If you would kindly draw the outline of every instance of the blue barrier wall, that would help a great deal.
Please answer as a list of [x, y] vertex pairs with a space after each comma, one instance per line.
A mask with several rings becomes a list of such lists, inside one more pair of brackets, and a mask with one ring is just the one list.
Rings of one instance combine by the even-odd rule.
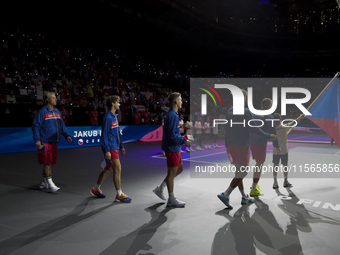
[[[35, 150], [35, 143], [33, 139], [33, 133], [31, 128], [0, 128], [0, 154], [33, 151]], [[67, 127], [69, 133], [72, 138], [72, 142], [70, 145], [67, 140], [62, 137], [62, 139], [58, 146], [59, 149], [71, 148], [76, 148], [92, 146], [99, 146], [100, 144], [101, 127], [83, 126], [77, 127]], [[150, 133], [160, 127], [159, 125], [151, 126], [144, 125], [140, 126], [120, 126], [120, 130], [122, 130], [122, 138], [124, 143], [137, 141], [146, 135]]]

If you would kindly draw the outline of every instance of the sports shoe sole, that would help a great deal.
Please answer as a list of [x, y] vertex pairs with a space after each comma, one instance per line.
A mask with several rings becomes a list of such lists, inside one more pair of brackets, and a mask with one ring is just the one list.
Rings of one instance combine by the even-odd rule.
[[58, 187], [57, 187], [54, 189], [49, 188], [49, 192], [54, 193], [59, 190], [61, 189]]
[[156, 196], [165, 201], [167, 199], [164, 197], [162, 197], [156, 193], [156, 189], [153, 190], [153, 191]]
[[258, 194], [248, 194], [252, 197], [264, 196], [264, 194], [262, 193]]
[[105, 195], [101, 194], [104, 196], [97, 196], [97, 194], [96, 194], [91, 191], [90, 190], [90, 194], [97, 197], [98, 198], [104, 198], [107, 196]]
[[185, 207], [185, 204], [173, 204], [169, 203], [171, 204], [167, 203], [167, 207], [172, 207], [181, 208]]
[[47, 185], [39, 185], [39, 189], [49, 189]]
[[228, 202], [226, 202], [224, 195], [220, 194], [216, 196], [221, 200], [221, 202], [227, 206], [227, 208], [232, 209], [233, 209], [233, 205], [232, 207]]
[[253, 199], [249, 200], [247, 202], [243, 202], [243, 199], [241, 202], [242, 205], [254, 203], [256, 201]]
[[132, 199], [126, 200], [122, 200], [124, 199], [120, 200], [116, 198], [115, 201], [116, 202], [127, 203], [131, 203]]

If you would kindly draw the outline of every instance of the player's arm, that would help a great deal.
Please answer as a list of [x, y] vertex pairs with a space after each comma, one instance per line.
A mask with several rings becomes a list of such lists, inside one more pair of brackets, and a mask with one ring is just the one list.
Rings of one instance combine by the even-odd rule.
[[120, 146], [121, 155], [124, 156], [126, 152], [125, 151], [125, 150], [122, 139], [122, 130], [119, 129], [119, 127], [117, 127], [118, 129], [118, 134], [120, 143], [119, 147]]
[[35, 116], [32, 127], [33, 134], [33, 138], [35, 142], [35, 146], [38, 147], [41, 145], [40, 136], [40, 130], [43, 120], [43, 116], [42, 111], [39, 111], [37, 115]]
[[119, 127], [117, 127], [118, 129], [118, 133], [120, 144], [119, 145], [120, 149], [124, 149], [124, 147], [122, 137], [122, 130], [119, 129]]
[[[229, 141], [228, 136], [230, 128], [231, 127], [227, 124], [225, 126], [225, 146], [227, 149], [228, 152], [229, 145]], [[227, 123], [230, 123], [230, 119], [228, 119], [228, 115], [227, 113], [226, 120], [228, 121]]]
[[169, 131], [170, 133], [170, 140], [171, 140], [173, 144], [177, 144], [181, 145], [186, 143], [187, 141], [184, 137], [183, 139], [179, 133], [177, 133], [178, 129], [178, 117], [177, 119], [174, 115], [170, 115], [168, 119], [170, 127]]
[[305, 116], [305, 114], [301, 114], [298, 118], [294, 119], [296, 120], [291, 122], [287, 124], [285, 125], [287, 126], [294, 126], [297, 121], [297, 123], [300, 122]]
[[59, 111], [60, 116], [61, 116], [60, 121], [62, 127], [61, 132], [61, 133], [68, 141], [70, 144], [72, 141], [72, 139], [70, 135], [69, 134], [64, 122], [62, 117], [60, 113]]
[[[265, 139], [273, 141], [276, 137], [276, 135], [271, 134], [264, 132], [261, 128], [257, 127], [249, 127], [249, 131], [256, 134]], [[248, 123], [248, 121], [253, 119], [253, 116], [251, 112], [250, 111], [246, 111], [245, 113], [246, 123]]]
[[[277, 135], [276, 133], [276, 129], [272, 121], [272, 125], [270, 125], [269, 129], [269, 133], [272, 134]], [[273, 146], [279, 149], [280, 147], [279, 142], [277, 136], [273, 142]], [[274, 117], [271, 118], [270, 116], [269, 119], [273, 119], [274, 121]]]
[[102, 135], [101, 144], [102, 148], [105, 153], [106, 153], [110, 152], [109, 141], [109, 132], [111, 127], [111, 123], [110, 119], [105, 116], [102, 123], [102, 132], [101, 137]]

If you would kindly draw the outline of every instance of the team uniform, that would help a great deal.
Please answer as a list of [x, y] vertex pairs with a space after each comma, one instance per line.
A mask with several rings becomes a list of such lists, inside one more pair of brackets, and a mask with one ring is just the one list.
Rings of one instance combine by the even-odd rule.
[[180, 127], [179, 117], [177, 112], [171, 108], [165, 116], [164, 121], [163, 133], [162, 142], [162, 149], [165, 153], [167, 160], [167, 167], [178, 167], [181, 162], [182, 164], [182, 158], [180, 153], [181, 149], [181, 145], [186, 144], [186, 139], [181, 136], [179, 127]]
[[198, 143], [196, 146], [196, 150], [199, 151], [201, 151], [202, 150], [199, 143], [201, 142], [202, 132], [202, 125], [200, 121], [196, 121], [195, 124], [195, 133], [197, 137]]
[[181, 136], [179, 127], [180, 127], [179, 117], [177, 112], [172, 108], [166, 113], [164, 120], [163, 134], [162, 141], [162, 149], [165, 153], [167, 160], [168, 174], [166, 178], [161, 184], [161, 185], [156, 187], [153, 191], [157, 196], [163, 200], [167, 200], [166, 199], [163, 193], [164, 188], [168, 185], [169, 197], [167, 204], [167, 206], [172, 207], [185, 207], [185, 202], [180, 201], [174, 196], [173, 189], [173, 185], [171, 188], [169, 183], [166, 182], [166, 179], [169, 178], [169, 173], [174, 172], [178, 174], [178, 170], [183, 171], [182, 165], [181, 149], [181, 145], [186, 144], [187, 140]]
[[217, 141], [218, 137], [218, 125], [215, 125], [215, 127], [212, 127], [212, 140], [215, 141], [215, 143], [213, 145], [214, 148], [219, 148], [219, 147], [216, 142], [216, 141]]
[[186, 134], [189, 135], [193, 135], [192, 128], [193, 128], [193, 124], [192, 121], [187, 121], [185, 125], [186, 129]]
[[[259, 128], [255, 127], [250, 127], [247, 125], [248, 121], [254, 118], [251, 112], [246, 108], [244, 108], [244, 115], [233, 115], [233, 107], [228, 112], [226, 118], [227, 122], [225, 132], [225, 145], [229, 150], [234, 162], [242, 166], [249, 166], [250, 155], [251, 137], [251, 133], [254, 133], [258, 135], [263, 139], [269, 140], [270, 134], [265, 132]], [[230, 126], [232, 120], [233, 123], [238, 123], [238, 124], [233, 124], [233, 127]], [[243, 123], [243, 121], [246, 125], [240, 124], [239, 123]]]
[[278, 165], [281, 159], [281, 164], [287, 164], [288, 162], [288, 144], [287, 135], [288, 131], [293, 127], [285, 127], [280, 124], [280, 125], [276, 127], [276, 132], [281, 152], [280, 150], [280, 152], [275, 148], [274, 147], [273, 154], [273, 163]]
[[[278, 167], [278, 166], [281, 160], [281, 164], [285, 167], [283, 168], [287, 168], [288, 160], [288, 142], [287, 137], [288, 133], [292, 128], [292, 126], [286, 126], [286, 127], [281, 124], [276, 126], [276, 132], [278, 140], [280, 147], [280, 151], [279, 151], [275, 148], [274, 147], [273, 155], [273, 159], [274, 167]], [[283, 187], [288, 188], [292, 187], [293, 186], [288, 180], [288, 171], [285, 169], [284, 174], [284, 180]], [[277, 181], [277, 172], [273, 173], [274, 177], [274, 181], [273, 188], [276, 189], [279, 187]], [[301, 116], [300, 114], [300, 117], [296, 119], [299, 120]], [[288, 125], [292, 124], [293, 123], [289, 123]]]
[[32, 127], [33, 133], [33, 138], [35, 142], [40, 141], [42, 147], [37, 148], [38, 154], [38, 164], [44, 164], [44, 173], [41, 181], [39, 185], [39, 189], [46, 189], [51, 192], [55, 192], [61, 188], [56, 186], [52, 180], [52, 176], [45, 176], [45, 166], [51, 165], [55, 165], [57, 161], [57, 145], [61, 140], [61, 135], [63, 135], [66, 140], [70, 136], [65, 125], [61, 114], [58, 109], [54, 108], [52, 111], [47, 105], [41, 108], [37, 113], [34, 119]]
[[40, 141], [44, 147], [38, 150], [38, 164], [45, 164], [52, 165], [56, 164], [57, 158], [57, 145], [61, 140], [61, 134], [66, 138], [70, 136], [65, 125], [60, 112], [55, 107], [53, 111], [47, 106], [43, 106], [38, 112], [34, 119], [32, 128], [33, 132], [33, 138], [35, 142]]
[[[180, 133], [182, 137], [184, 136], [185, 132], [184, 122], [183, 119], [179, 121], [179, 125]], [[185, 152], [181, 150], [180, 149], [180, 153], [182, 154]]]
[[[119, 160], [119, 150], [124, 149], [121, 134], [119, 128], [119, 124], [117, 114], [114, 114], [110, 111], [103, 117], [102, 124], [101, 145], [104, 156], [106, 162], [106, 166], [104, 167], [104, 171], [109, 171], [112, 165], [112, 160]], [[120, 190], [117, 190], [116, 201], [127, 203], [131, 202], [132, 199], [125, 194]], [[96, 186], [98, 187], [93, 187], [90, 193], [100, 198], [104, 198], [107, 196], [99, 189], [100, 185]], [[105, 154], [110, 151], [111, 156], [111, 160], [106, 159]]]
[[[265, 162], [266, 156], [266, 152], [268, 140], [262, 137], [255, 133], [251, 133], [251, 150], [253, 159], [257, 162]], [[274, 121], [265, 121], [269, 119], [270, 119], [274, 120], [274, 116], [270, 114], [271, 115], [254, 115], [254, 118], [262, 120], [264, 124], [261, 128], [264, 132], [271, 134], [276, 134], [275, 128], [272, 123]], [[279, 144], [277, 139], [276, 138], [273, 142], [273, 146], [275, 147], [279, 147]], [[261, 123], [257, 123], [256, 125], [260, 124]]]
[[[258, 135], [254, 133], [251, 133], [251, 150], [253, 159], [255, 160], [257, 164], [265, 162], [266, 159], [267, 147], [268, 140], [263, 138]], [[276, 133], [273, 121], [265, 121], [268, 120], [274, 120], [274, 116], [270, 114], [268, 115], [254, 115], [254, 118], [262, 121], [263, 125], [261, 128], [264, 132], [271, 134], [276, 134]], [[262, 196], [261, 190], [257, 183], [254, 182], [251, 188], [250, 195], [251, 196]], [[278, 148], [279, 144], [277, 138], [273, 141], [274, 148]], [[259, 173], [259, 172], [253, 175], [255, 180], [260, 178]], [[258, 120], [256, 124], [256, 125], [260, 125], [261, 124]], [[263, 166], [260, 166], [260, 170], [261, 168]]]
[[116, 114], [113, 114], [110, 110], [104, 117], [102, 122], [102, 126], [101, 145], [104, 155], [104, 157], [106, 161], [106, 166], [103, 170], [109, 170], [112, 164], [113, 163], [105, 158], [105, 152], [110, 152], [111, 154], [111, 159], [119, 159], [119, 150], [124, 148], [119, 127], [119, 123]]
[[212, 149], [211, 148], [209, 145], [209, 139], [211, 135], [210, 124], [209, 122], [205, 122], [204, 125], [204, 140], [208, 142], [206, 143], [208, 144], [204, 145], [204, 148], [208, 150], [208, 149]]
[[181, 120], [179, 122], [179, 127], [181, 136], [185, 135], [184, 134], [184, 122], [185, 121]]
[[[259, 127], [250, 127], [247, 125], [248, 121], [254, 119], [252, 113], [246, 108], [244, 108], [244, 115], [233, 115], [233, 107], [227, 113], [226, 119], [227, 121], [225, 132], [225, 146], [228, 148], [232, 158], [233, 163], [242, 166], [248, 166], [250, 158], [251, 133], [255, 133], [259, 135], [262, 139], [270, 139], [271, 135], [262, 131]], [[234, 187], [229, 186], [225, 192], [216, 196], [230, 209], [234, 208], [229, 204], [229, 197], [230, 193], [234, 190]], [[244, 194], [244, 190], [240, 190], [242, 197], [241, 204], [247, 204], [252, 203], [255, 201]], [[235, 177], [232, 182], [239, 178], [244, 179], [237, 176], [235, 172]]]
[[[188, 121], [185, 123], [186, 133], [188, 135], [193, 135], [193, 130], [192, 132], [193, 127], [193, 123], [192, 121]], [[190, 147], [192, 146], [188, 146], [186, 149], [186, 152], [191, 152], [195, 150]]]

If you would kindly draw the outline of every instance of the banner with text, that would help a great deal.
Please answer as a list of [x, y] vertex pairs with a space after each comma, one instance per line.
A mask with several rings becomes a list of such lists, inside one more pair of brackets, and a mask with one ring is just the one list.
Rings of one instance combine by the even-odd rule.
[[[1, 141], [0, 150], [0, 154], [31, 151], [35, 151], [35, 144], [33, 137], [32, 128], [0, 128], [0, 137]], [[101, 127], [83, 126], [77, 127], [66, 127], [72, 139], [72, 143], [70, 145], [66, 139], [62, 138], [57, 147], [61, 149], [68, 148], [75, 148], [91, 146], [100, 146], [101, 142]], [[120, 130], [122, 131], [122, 138], [124, 143], [142, 141], [142, 142], [161, 141], [162, 137], [162, 130], [159, 125], [151, 126], [147, 125], [143, 126], [120, 126]]]

